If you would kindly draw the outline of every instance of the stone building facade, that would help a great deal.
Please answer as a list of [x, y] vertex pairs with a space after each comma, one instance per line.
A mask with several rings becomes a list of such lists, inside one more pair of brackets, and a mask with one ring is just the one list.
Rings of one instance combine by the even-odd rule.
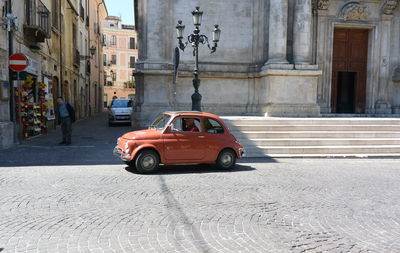
[[101, 23], [105, 20], [108, 15], [107, 7], [106, 6], [104, 0], [89, 0], [89, 7], [88, 11], [89, 17], [89, 43], [88, 47], [92, 47], [96, 48], [94, 55], [90, 59], [90, 83], [88, 95], [89, 97], [89, 110], [91, 115], [103, 111], [104, 76], [103, 55], [103, 35], [102, 27]]
[[137, 33], [135, 29], [135, 26], [122, 24], [120, 18], [115, 16], [109, 16], [104, 21], [102, 25], [103, 29], [104, 46], [103, 61], [105, 75], [104, 76], [104, 107], [110, 106], [113, 97], [122, 98], [130, 98], [135, 99], [135, 84], [134, 75], [136, 59], [138, 58], [137, 41]]
[[[9, 89], [10, 84], [8, 80], [9, 80], [8, 69], [8, 61], [7, 63], [8, 55], [8, 33], [6, 29], [0, 28], [0, 91], [0, 148], [5, 147], [10, 147], [13, 143], [13, 124], [10, 117]], [[6, 1], [0, 1], [0, 6], [1, 14], [0, 12], [1, 17], [6, 16], [7, 12], [7, 6]]]
[[199, 49], [200, 91], [203, 97], [202, 110], [224, 115], [306, 116], [337, 113], [362, 114], [380, 114], [391, 115], [400, 113], [400, 84], [399, 80], [400, 62], [400, 10], [398, 0], [373, 0], [359, 1], [337, 0], [256, 0], [249, 1], [146, 0], [137, 0], [135, 6], [135, 15], [139, 38], [139, 60], [136, 65], [137, 95], [137, 104], [133, 122], [136, 127], [143, 127], [159, 112], [172, 109], [187, 110], [191, 108], [193, 57], [190, 45], [181, 53], [178, 78], [175, 88], [173, 84], [173, 53], [177, 43], [175, 27], [179, 19], [187, 27], [184, 35], [188, 36], [193, 27], [191, 11], [197, 6], [204, 12], [200, 32], [210, 37], [214, 24], [218, 24], [222, 32], [217, 51], [211, 55], [205, 45]]

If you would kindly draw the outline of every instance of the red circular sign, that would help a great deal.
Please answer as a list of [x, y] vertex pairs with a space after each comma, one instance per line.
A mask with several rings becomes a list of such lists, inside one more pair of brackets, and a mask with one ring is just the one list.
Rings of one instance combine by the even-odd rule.
[[9, 68], [12, 70], [17, 72], [24, 71], [27, 67], [29, 63], [29, 62], [28, 58], [23, 54], [14, 54], [9, 57]]

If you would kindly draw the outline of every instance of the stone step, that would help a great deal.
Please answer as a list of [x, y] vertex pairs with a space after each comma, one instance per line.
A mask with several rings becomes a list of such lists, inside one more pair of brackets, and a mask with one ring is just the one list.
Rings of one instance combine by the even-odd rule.
[[231, 126], [231, 130], [246, 131], [316, 131], [320, 130], [329, 131], [400, 131], [400, 125], [248, 125], [241, 122], [240, 125]]
[[250, 158], [264, 158], [262, 157], [269, 158], [333, 158], [354, 157], [358, 158], [377, 157], [400, 157], [400, 153], [370, 153], [366, 154], [364, 153], [356, 154], [358, 153], [340, 154], [273, 154], [251, 153], [246, 153], [245, 157]]
[[364, 145], [400, 145], [400, 138], [275, 138], [246, 139], [242, 139], [238, 138], [239, 142], [246, 146], [309, 146], [340, 146], [347, 145], [351, 146]]
[[239, 117], [222, 117], [224, 121], [229, 125], [400, 125], [400, 118], [277, 118], [255, 117]]
[[232, 134], [239, 139], [244, 139], [267, 138], [400, 138], [400, 132], [388, 131], [243, 131], [241, 132], [237, 131], [233, 131]]
[[237, 117], [223, 117], [224, 120], [231, 129], [233, 133], [244, 146], [248, 157], [309, 157], [378, 156], [400, 156], [400, 118], [342, 117], [330, 118], [326, 117], [314, 118], [285, 118], [243, 117], [239, 116]]
[[285, 146], [280, 147], [276, 146], [244, 146], [246, 152], [246, 156], [257, 155], [264, 155], [273, 156], [276, 154], [282, 155], [283, 154], [310, 154], [322, 154], [326, 155], [333, 154], [387, 154], [396, 153], [400, 154], [400, 145], [371, 145], [349, 146], [343, 146]]

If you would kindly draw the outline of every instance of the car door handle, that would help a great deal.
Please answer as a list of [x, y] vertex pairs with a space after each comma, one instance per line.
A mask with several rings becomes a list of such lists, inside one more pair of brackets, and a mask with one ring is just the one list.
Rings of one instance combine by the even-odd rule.
[[205, 136], [198, 136], [198, 138], [205, 138]]

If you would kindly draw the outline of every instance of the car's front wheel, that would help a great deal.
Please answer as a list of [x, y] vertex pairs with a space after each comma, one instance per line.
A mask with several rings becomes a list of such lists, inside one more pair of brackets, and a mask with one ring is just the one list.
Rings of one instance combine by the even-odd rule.
[[135, 166], [137, 171], [144, 174], [151, 173], [155, 172], [158, 169], [159, 165], [159, 159], [158, 155], [155, 151], [151, 150], [142, 150], [138, 155], [135, 160]]
[[217, 159], [216, 164], [217, 164], [219, 168], [226, 169], [230, 169], [234, 167], [236, 162], [236, 155], [233, 150], [228, 149], [224, 149], [226, 150], [221, 151]]

